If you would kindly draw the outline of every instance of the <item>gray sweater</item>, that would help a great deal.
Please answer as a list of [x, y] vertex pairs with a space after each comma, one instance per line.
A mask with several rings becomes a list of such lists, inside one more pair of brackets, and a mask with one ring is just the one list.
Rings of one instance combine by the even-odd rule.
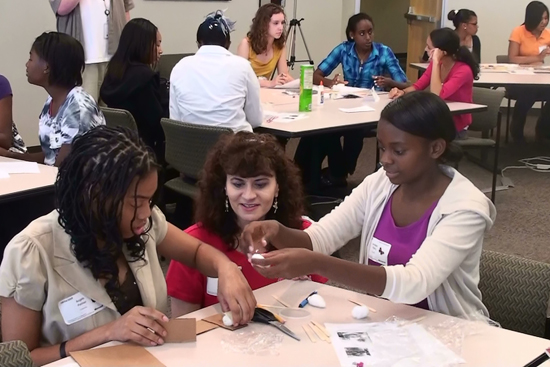
[[[125, 13], [134, 8], [133, 0], [111, 0], [111, 14], [108, 19], [108, 54], [113, 55], [117, 49], [121, 33], [126, 23], [126, 17]], [[62, 16], [57, 14], [60, 5], [63, 0], [49, 0], [51, 7], [57, 18], [57, 31], [59, 32], [68, 34], [76, 39], [84, 46], [84, 41], [81, 17], [80, 12], [80, 5], [77, 5], [72, 12], [67, 15]]]

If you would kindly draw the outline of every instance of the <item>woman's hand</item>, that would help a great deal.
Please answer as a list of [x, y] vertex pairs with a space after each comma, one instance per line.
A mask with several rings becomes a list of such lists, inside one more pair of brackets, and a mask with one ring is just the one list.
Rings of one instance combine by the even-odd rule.
[[241, 270], [232, 262], [229, 261], [218, 270], [218, 298], [224, 312], [228, 311], [232, 311], [232, 317], [235, 326], [242, 324], [247, 324], [252, 319], [256, 305], [256, 300], [248, 283]]
[[432, 59], [434, 63], [435, 64], [439, 64], [439, 63], [441, 60], [446, 54], [447, 53], [438, 48], [436, 48], [433, 50]]
[[281, 74], [280, 75], [280, 79], [281, 79], [283, 83], [281, 84], [285, 84], [295, 79], [291, 76], [291, 75], [283, 73]]
[[242, 231], [240, 245], [241, 251], [250, 256], [255, 253], [266, 253], [266, 247], [270, 239], [275, 237], [278, 233], [279, 229], [279, 223], [274, 220], [263, 221], [253, 222], [247, 225]]
[[280, 278], [291, 279], [316, 272], [315, 265], [315, 256], [322, 256], [312, 251], [301, 248], [286, 248], [284, 249], [270, 252], [263, 255], [265, 259], [252, 259], [251, 262], [254, 268], [265, 277], [270, 278]]
[[285, 84], [285, 82], [282, 76], [281, 75], [283, 74], [278, 74], [280, 75], [277, 75], [271, 80], [270, 85], [272, 87], [276, 87], [276, 86]]
[[389, 93], [388, 95], [390, 99], [393, 99], [398, 98], [404, 95], [406, 93], [402, 90], [397, 88], [392, 88]]
[[145, 346], [154, 346], [164, 344], [164, 338], [167, 334], [166, 330], [161, 326], [160, 322], [167, 322], [170, 320], [164, 314], [154, 309], [147, 307], [136, 306], [122, 316], [117, 320], [108, 325], [108, 341], [115, 341], [126, 342], [130, 341]]

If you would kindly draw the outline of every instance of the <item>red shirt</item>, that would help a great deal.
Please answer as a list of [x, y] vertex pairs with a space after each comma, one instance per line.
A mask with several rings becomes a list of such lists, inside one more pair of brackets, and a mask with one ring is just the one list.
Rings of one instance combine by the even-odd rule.
[[[208, 294], [207, 289], [208, 278], [195, 269], [176, 261], [171, 261], [166, 278], [168, 294], [170, 296], [192, 304], [199, 304], [204, 308], [219, 302], [217, 296]], [[204, 243], [212, 246], [226, 255], [232, 261], [240, 267], [252, 290], [255, 290], [278, 281], [278, 279], [269, 279], [264, 277], [255, 270], [249, 262], [246, 255], [236, 250], [231, 249], [218, 235], [209, 232], [200, 226], [200, 224], [196, 224], [186, 229], [186, 233], [198, 239]], [[311, 275], [312, 280], [322, 283], [326, 283], [327, 279], [317, 275]], [[307, 228], [312, 224], [308, 221], [302, 220], [302, 230]]]
[[[443, 86], [439, 95], [443, 100], [455, 102], [473, 103], [473, 87], [474, 77], [471, 68], [465, 63], [457, 61], [451, 69], [447, 77], [443, 82]], [[412, 86], [417, 90], [424, 90], [430, 86], [433, 62], [431, 62], [425, 72], [417, 82]], [[472, 119], [471, 114], [462, 114], [453, 116], [457, 132], [461, 132], [472, 123]]]

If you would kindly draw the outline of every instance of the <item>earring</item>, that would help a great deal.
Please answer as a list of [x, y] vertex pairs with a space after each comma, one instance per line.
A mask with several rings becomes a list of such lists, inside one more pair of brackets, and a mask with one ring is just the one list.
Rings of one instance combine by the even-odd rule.
[[276, 213], [278, 208], [278, 197], [276, 197], [275, 196], [273, 205], [274, 211], [274, 213]]
[[225, 202], [225, 212], [228, 213], [229, 211], [229, 204], [228, 197], [226, 197]]

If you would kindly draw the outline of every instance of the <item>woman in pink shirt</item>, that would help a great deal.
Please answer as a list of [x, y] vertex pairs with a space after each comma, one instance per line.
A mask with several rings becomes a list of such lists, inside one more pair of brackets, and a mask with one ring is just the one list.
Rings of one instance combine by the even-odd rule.
[[[478, 78], [479, 70], [479, 65], [469, 50], [464, 46], [460, 46], [460, 40], [456, 32], [449, 28], [443, 28], [432, 31], [428, 37], [426, 50], [430, 58], [430, 63], [426, 71], [418, 81], [410, 87], [403, 90], [395, 88], [390, 91], [390, 98], [395, 98], [416, 90], [423, 90], [429, 87], [431, 92], [448, 101], [472, 103], [473, 99], [473, 81]], [[467, 129], [472, 121], [471, 114], [454, 115], [454, 121], [458, 138], [465, 138]]]

